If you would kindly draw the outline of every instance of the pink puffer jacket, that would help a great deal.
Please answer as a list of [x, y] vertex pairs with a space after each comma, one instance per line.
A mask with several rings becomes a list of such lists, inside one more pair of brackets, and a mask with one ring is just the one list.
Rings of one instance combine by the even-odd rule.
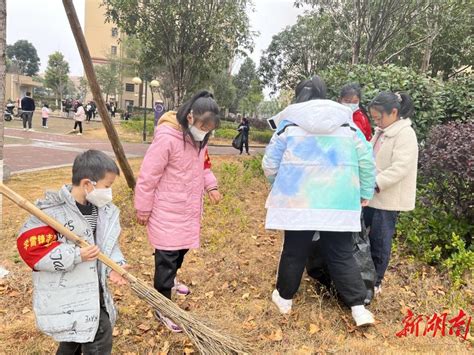
[[210, 169], [204, 169], [205, 149], [199, 151], [199, 147], [194, 147], [190, 139], [184, 144], [182, 132], [177, 129], [175, 112], [168, 112], [161, 120], [155, 132], [155, 137], [144, 158], [135, 189], [135, 208], [140, 213], [151, 212], [147, 227], [149, 241], [155, 249], [164, 250], [173, 250], [198, 248], [200, 243], [200, 230], [204, 192], [217, 186], [217, 181]]

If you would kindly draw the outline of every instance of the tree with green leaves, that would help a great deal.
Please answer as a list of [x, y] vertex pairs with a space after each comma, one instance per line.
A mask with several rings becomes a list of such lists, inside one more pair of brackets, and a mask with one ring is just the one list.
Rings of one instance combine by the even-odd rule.
[[[409, 37], [404, 37], [405, 41], [395, 48], [391, 46], [399, 34], [409, 32], [418, 19], [430, 10], [426, 0], [401, 1], [397, 0], [297, 0], [294, 5], [299, 6], [306, 4], [313, 6], [318, 12], [323, 13], [331, 18], [334, 29], [351, 48], [352, 58], [352, 64], [364, 63], [369, 64], [388, 62], [393, 57], [414, 46], [419, 46], [433, 34], [428, 34], [423, 38], [417, 38], [410, 42], [406, 41]], [[382, 53], [386, 57], [381, 57]]]
[[61, 103], [61, 111], [62, 109], [62, 100], [67, 91], [70, 80], [68, 76], [69, 72], [69, 66], [68, 62], [64, 59], [64, 55], [57, 51], [50, 55], [48, 61], [48, 65], [46, 69], [44, 81], [45, 86], [50, 89], [54, 92], [56, 100], [56, 106], [58, 106], [58, 99]]
[[172, 87], [172, 95], [171, 100], [174, 108], [180, 105], [188, 90], [197, 82], [201, 82], [213, 72], [218, 72], [227, 67], [229, 60], [243, 49], [250, 49], [252, 45], [247, 7], [252, 3], [248, 0], [223, 1], [219, 0], [187, 0], [181, 1], [147, 0], [130, 1], [116, 0], [104, 0], [104, 6], [108, 20], [112, 21], [128, 35], [132, 35], [141, 42], [150, 58], [160, 70], [163, 76], [168, 78]]
[[37, 74], [39, 70], [40, 59], [39, 58], [36, 49], [33, 44], [25, 40], [19, 40], [12, 45], [8, 45], [6, 49], [6, 54], [9, 60], [7, 70], [20, 74], [29, 76], [33, 76]]
[[233, 83], [236, 89], [236, 96], [233, 108], [238, 109], [240, 105], [241, 100], [246, 97], [250, 90], [252, 81], [254, 80], [258, 80], [258, 75], [255, 62], [248, 56], [244, 61], [240, 67], [238, 72], [233, 78]]
[[86, 76], [82, 76], [79, 80], [78, 94], [80, 98], [81, 101], [84, 101], [86, 97], [89, 90], [90, 90], [88, 81]]
[[429, 10], [418, 17], [411, 30], [400, 33], [391, 46], [403, 48], [402, 44], [406, 42], [412, 43], [419, 39], [423, 40], [421, 45], [405, 49], [401, 55], [393, 56], [391, 62], [403, 66], [408, 66], [425, 73], [429, 73], [434, 77], [441, 75], [446, 80], [450, 77], [471, 67], [474, 55], [473, 50], [474, 26], [472, 26], [472, 15], [474, 11], [474, 3], [460, 0], [425, 0]]
[[243, 115], [246, 116], [256, 117], [258, 110], [259, 105], [262, 101], [264, 99], [262, 91], [262, 85], [258, 79], [253, 79], [250, 84], [250, 86], [247, 94], [240, 102], [239, 108]]
[[232, 76], [225, 70], [221, 71], [221, 72], [213, 74], [210, 81], [210, 88], [213, 93], [216, 100], [220, 107], [223, 112], [230, 110], [235, 101], [237, 91], [232, 81]]
[[296, 24], [287, 28], [273, 37], [272, 41], [261, 57], [259, 71], [264, 85], [270, 87], [273, 93], [282, 88], [293, 89], [298, 82], [309, 77], [335, 63], [351, 61], [350, 46], [344, 43], [342, 34], [337, 31], [330, 16], [315, 11], [304, 16], [299, 17]]
[[107, 102], [110, 95], [116, 95], [118, 91], [120, 91], [122, 86], [121, 77], [121, 66], [118, 60], [109, 57], [108, 63], [104, 64], [99, 64], [95, 66], [95, 69], [99, 85], [103, 94], [105, 94], [105, 101]]

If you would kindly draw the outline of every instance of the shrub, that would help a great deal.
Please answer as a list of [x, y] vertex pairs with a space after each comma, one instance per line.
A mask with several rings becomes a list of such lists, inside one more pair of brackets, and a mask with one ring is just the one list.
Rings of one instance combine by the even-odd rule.
[[324, 78], [328, 87], [328, 94], [331, 99], [337, 99], [341, 87], [345, 84], [351, 82], [358, 82], [363, 88], [362, 103], [364, 107], [381, 91], [405, 91], [412, 97], [415, 107], [415, 112], [412, 118], [419, 141], [423, 141], [431, 127], [440, 123], [455, 120], [466, 121], [473, 117], [473, 84], [472, 76], [462, 76], [449, 82], [445, 82], [417, 73], [412, 69], [390, 65], [379, 66], [363, 65], [350, 65], [343, 64], [332, 66], [318, 74]]
[[453, 80], [446, 82], [444, 88], [442, 95], [442, 98], [444, 110], [444, 116], [442, 119], [443, 123], [449, 121], [466, 122], [474, 118], [474, 81], [472, 75], [462, 75]]
[[[128, 121], [122, 121], [121, 126], [125, 128], [127, 130], [132, 132], [139, 133], [143, 132], [143, 119], [135, 117], [132, 117], [134, 118]], [[152, 137], [154, 133], [154, 119], [152, 116], [149, 120], [147, 117], [147, 122], [146, 126], [147, 130], [147, 136]]]
[[[249, 135], [249, 140], [252, 142], [256, 142], [265, 144], [269, 143], [270, 140], [273, 135], [273, 131], [269, 130], [261, 130], [251, 129]], [[234, 128], [218, 128], [215, 133], [215, 137], [220, 138], [229, 139], [233, 139], [239, 132]]]
[[220, 128], [215, 131], [215, 137], [218, 138], [229, 139], [233, 139], [238, 133], [236, 129], [230, 128]]
[[250, 141], [258, 142], [259, 143], [268, 144], [270, 141], [272, 137], [274, 132], [270, 130], [258, 131], [260, 130], [251, 130], [249, 134], [249, 137]]
[[472, 208], [474, 204], [474, 167], [472, 155], [474, 151], [474, 144], [472, 138], [474, 135], [474, 121], [463, 123], [450, 123], [433, 127], [429, 135], [426, 143], [420, 153], [420, 178], [423, 183], [431, 183], [430, 196], [434, 201], [442, 206], [444, 210], [459, 218], [467, 218], [474, 219]]
[[464, 283], [466, 274], [474, 270], [474, 248], [471, 237], [474, 228], [469, 220], [456, 217], [452, 214], [444, 210], [444, 206], [439, 204], [425, 205], [424, 201], [429, 198], [430, 185], [419, 190], [417, 208], [409, 213], [401, 213], [397, 228], [399, 239], [407, 248], [409, 252], [419, 259], [432, 265], [447, 269], [454, 287], [458, 287]]
[[455, 286], [460, 286], [464, 281], [464, 277], [467, 272], [474, 270], [474, 246], [472, 239], [474, 227], [471, 222], [474, 217], [472, 209], [474, 198], [473, 184], [474, 176], [472, 154], [474, 150], [472, 139], [474, 132], [474, 123], [470, 121], [465, 123], [450, 123], [433, 127], [424, 146], [421, 151], [419, 161], [420, 165], [419, 184], [416, 209], [411, 213], [401, 215], [398, 227], [401, 237], [410, 251], [419, 258], [428, 263], [441, 266], [447, 269]]

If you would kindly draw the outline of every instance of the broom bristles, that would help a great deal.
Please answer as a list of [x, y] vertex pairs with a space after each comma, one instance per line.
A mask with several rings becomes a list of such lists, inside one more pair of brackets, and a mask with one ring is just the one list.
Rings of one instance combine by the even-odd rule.
[[232, 336], [227, 335], [212, 329], [205, 324], [200, 320], [178, 307], [177, 305], [140, 279], [134, 278], [130, 281], [130, 285], [133, 291], [155, 309], [178, 324], [183, 330], [202, 354], [244, 354], [248, 353], [249, 346], [238, 339]]

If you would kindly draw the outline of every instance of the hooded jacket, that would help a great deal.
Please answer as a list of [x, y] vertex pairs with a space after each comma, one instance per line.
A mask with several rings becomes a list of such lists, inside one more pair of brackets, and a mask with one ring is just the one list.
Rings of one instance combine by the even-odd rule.
[[217, 181], [211, 170], [205, 167], [207, 149], [201, 149], [188, 137], [183, 141], [183, 133], [176, 118], [176, 112], [170, 111], [162, 116], [155, 131], [154, 139], [143, 160], [135, 189], [135, 208], [140, 213], [151, 213], [147, 226], [149, 241], [154, 248], [160, 250], [177, 250], [198, 248], [200, 244], [200, 236], [201, 218], [203, 210], [203, 196], [206, 189], [208, 191], [217, 187]]
[[291, 105], [277, 115], [278, 128], [266, 149], [262, 164], [266, 176], [274, 182], [266, 203], [267, 212], [266, 221], [266, 229], [357, 232], [361, 230], [360, 220], [361, 206], [361, 199], [371, 199], [374, 193], [375, 179], [375, 167], [371, 145], [366, 140], [363, 134], [353, 123], [351, 109], [330, 100], [312, 100], [310, 101]]
[[[75, 342], [82, 343], [94, 341], [99, 324], [100, 306], [99, 281], [102, 287], [104, 301], [112, 326], [116, 323], [116, 312], [112, 296], [107, 286], [106, 277], [111, 270], [99, 261], [82, 262], [80, 248], [32, 215], [21, 229], [16, 243], [21, 257], [32, 268], [33, 286], [33, 307], [38, 328], [59, 342]], [[110, 203], [98, 210], [98, 219], [95, 240], [91, 227], [79, 210], [70, 192], [72, 186], [66, 185], [57, 192], [47, 192], [44, 200], [36, 201], [37, 207], [92, 245], [97, 244], [103, 253], [122, 266], [125, 261], [118, 244], [118, 238], [121, 232], [118, 207]]]

